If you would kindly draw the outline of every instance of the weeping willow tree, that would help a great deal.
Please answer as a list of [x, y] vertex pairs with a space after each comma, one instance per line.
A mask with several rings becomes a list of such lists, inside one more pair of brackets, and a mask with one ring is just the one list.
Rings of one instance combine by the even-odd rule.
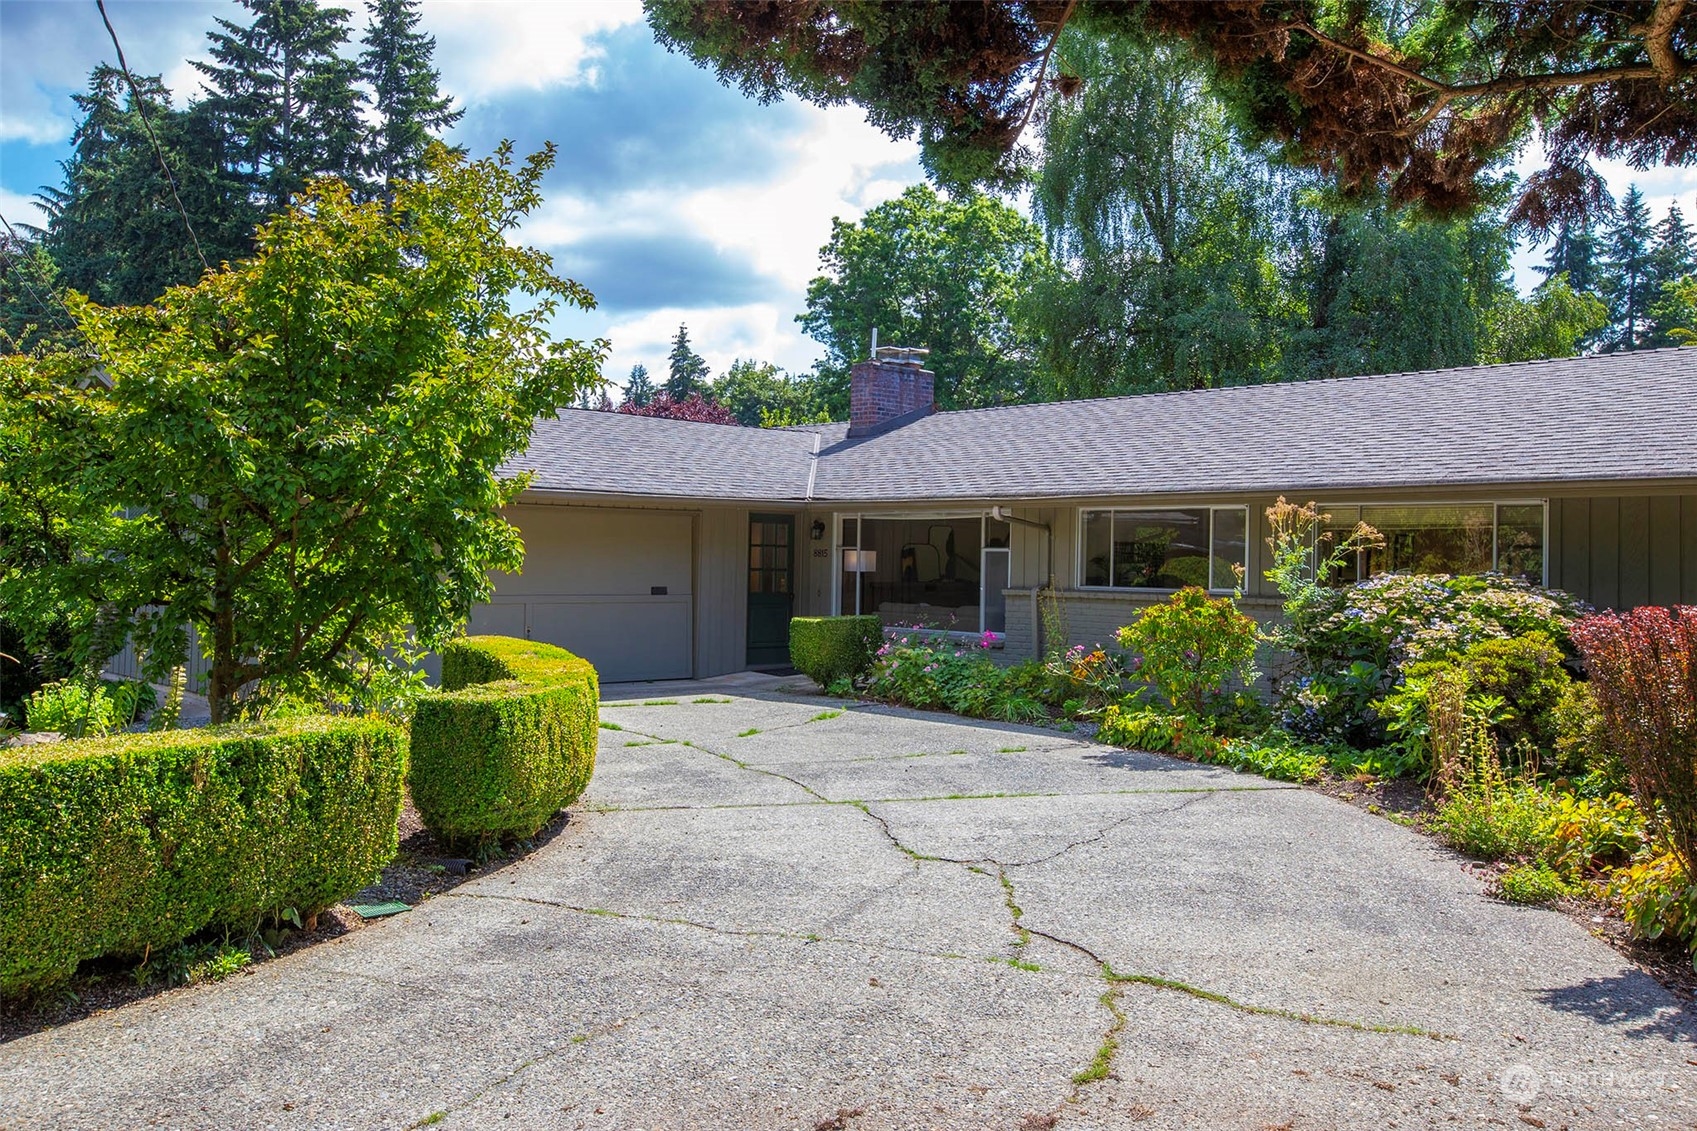
[[1434, 368], [1518, 357], [1539, 343], [1567, 343], [1573, 335], [1532, 334], [1521, 323], [1546, 317], [1553, 308], [1519, 301], [1508, 277], [1513, 243], [1501, 217], [1514, 187], [1505, 178], [1486, 205], [1470, 215], [1438, 217], [1390, 204], [1383, 194], [1347, 197], [1314, 172], [1292, 170], [1271, 148], [1248, 143], [1205, 69], [1184, 46], [1080, 33], [1063, 37], [1057, 85], [1042, 122], [1042, 160], [1035, 177], [1032, 205], [1060, 271], [1035, 299], [1030, 319], [1041, 328], [1054, 396], [1075, 397]]
[[1034, 185], [1033, 213], [1048, 235], [1052, 254], [1069, 272], [1044, 297], [1040, 314], [1058, 394], [1076, 396], [1155, 388], [1189, 388], [1256, 380], [1279, 360], [1279, 328], [1292, 317], [1275, 252], [1289, 191], [1267, 163], [1237, 143], [1223, 105], [1209, 93], [1203, 71], [1185, 49], [1080, 35], [1065, 39], [1060, 66], [1074, 95], [1053, 99], [1041, 131], [1044, 159]]

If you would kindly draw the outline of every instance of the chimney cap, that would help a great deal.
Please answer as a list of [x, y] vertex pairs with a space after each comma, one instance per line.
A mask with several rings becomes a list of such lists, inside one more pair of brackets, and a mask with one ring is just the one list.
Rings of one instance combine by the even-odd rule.
[[891, 346], [879, 346], [874, 352], [875, 361], [890, 363], [921, 365], [929, 354], [930, 350], [926, 348]]

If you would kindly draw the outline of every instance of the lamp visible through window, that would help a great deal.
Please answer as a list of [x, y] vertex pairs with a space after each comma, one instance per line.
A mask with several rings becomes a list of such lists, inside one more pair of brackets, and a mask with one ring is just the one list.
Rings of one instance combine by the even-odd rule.
[[875, 572], [877, 555], [876, 550], [843, 549], [843, 568], [845, 572], [856, 573], [862, 573]]

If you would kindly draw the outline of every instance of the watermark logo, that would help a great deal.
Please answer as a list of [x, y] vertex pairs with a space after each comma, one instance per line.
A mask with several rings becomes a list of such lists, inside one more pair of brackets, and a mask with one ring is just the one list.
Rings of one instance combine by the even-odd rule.
[[1499, 1085], [1506, 1098], [1515, 1103], [1522, 1104], [1528, 1103], [1536, 1097], [1540, 1091], [1541, 1079], [1539, 1073], [1528, 1065], [1521, 1064], [1508, 1067], [1500, 1074]]

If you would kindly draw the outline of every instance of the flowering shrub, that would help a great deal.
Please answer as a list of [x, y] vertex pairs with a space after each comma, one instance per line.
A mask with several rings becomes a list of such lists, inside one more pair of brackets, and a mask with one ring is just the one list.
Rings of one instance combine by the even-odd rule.
[[1203, 588], [1187, 587], [1173, 594], [1167, 601], [1144, 611], [1135, 622], [1118, 630], [1119, 645], [1141, 658], [1139, 673], [1174, 709], [1197, 720], [1208, 714], [1210, 703], [1229, 693], [1231, 682], [1251, 683], [1257, 676], [1253, 663], [1260, 634], [1253, 620], [1239, 612], [1231, 598], [1212, 598]]
[[963, 715], [1029, 722], [1049, 718], [1045, 706], [1010, 679], [1008, 672], [994, 664], [987, 654], [995, 639], [989, 632], [974, 644], [963, 644], [909, 630], [887, 640], [878, 651], [865, 690], [872, 697], [924, 709], [947, 709]]
[[1408, 663], [1454, 655], [1483, 640], [1513, 638], [1541, 630], [1560, 647], [1568, 647], [1572, 622], [1589, 608], [1562, 591], [1535, 587], [1519, 580], [1495, 575], [1389, 574], [1334, 590], [1312, 610], [1313, 616], [1297, 628], [1296, 650], [1314, 671], [1334, 670], [1362, 660], [1395, 677]]
[[1697, 872], [1697, 607], [1686, 606], [1673, 609], [1643, 607], [1624, 614], [1601, 614], [1585, 618], [1574, 627], [1573, 636], [1583, 654], [1591, 686], [1642, 809], [1660, 814], [1660, 826], [1687, 875]]
[[1499, 576], [1413, 575], [1389, 574], [1312, 597], [1299, 616], [1283, 627], [1275, 642], [1294, 652], [1304, 673], [1285, 698], [1286, 724], [1306, 738], [1341, 737], [1361, 747], [1384, 742], [1385, 728], [1375, 704], [1397, 688], [1412, 665], [1455, 658], [1486, 641], [1506, 641], [1541, 631], [1558, 650], [1569, 648], [1571, 626], [1587, 607], [1567, 594]]
[[1093, 716], [1109, 705], [1120, 702], [1127, 695], [1128, 683], [1142, 669], [1142, 659], [1097, 645], [1093, 648], [1075, 645], [1064, 653], [1046, 662], [1044, 666], [1051, 677], [1052, 693], [1058, 693], [1061, 701], [1069, 705], [1068, 715]]

